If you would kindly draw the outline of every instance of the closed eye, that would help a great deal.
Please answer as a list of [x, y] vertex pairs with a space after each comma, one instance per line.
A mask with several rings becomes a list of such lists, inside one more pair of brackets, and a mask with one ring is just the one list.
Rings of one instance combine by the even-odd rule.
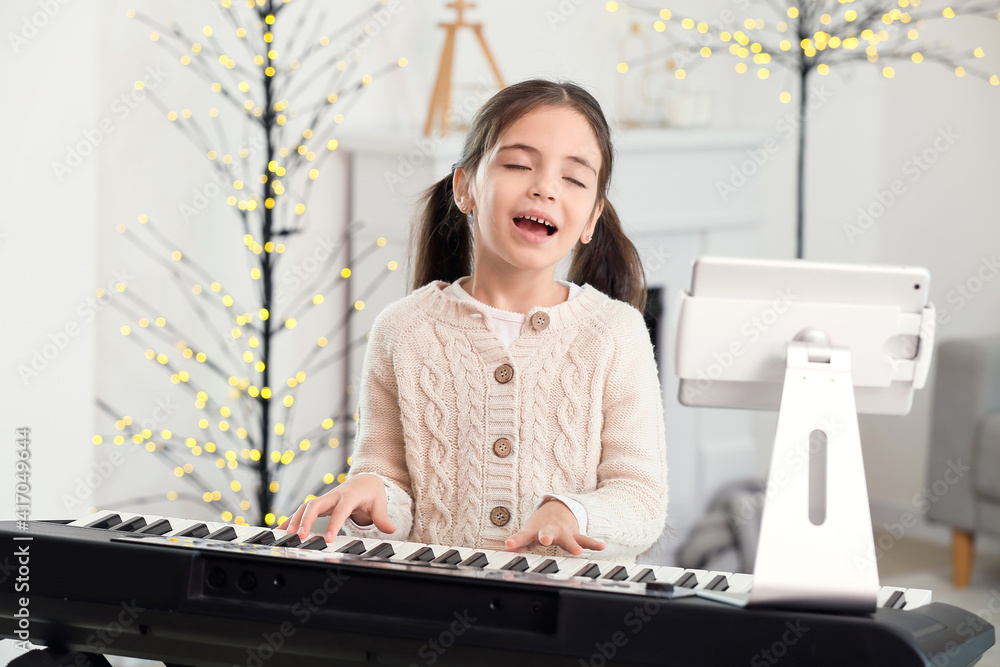
[[575, 179], [569, 177], [565, 177], [566, 179], [567, 180], [582, 188], [586, 188], [585, 184]]
[[505, 168], [514, 169], [528, 170], [531, 168], [529, 167], [524, 165], [514, 164], [508, 164], [503, 166], [507, 167]]

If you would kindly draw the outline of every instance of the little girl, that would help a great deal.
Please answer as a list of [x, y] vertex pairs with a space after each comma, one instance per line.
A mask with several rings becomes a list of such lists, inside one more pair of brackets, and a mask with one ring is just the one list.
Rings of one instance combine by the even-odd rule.
[[[531, 80], [502, 89], [476, 114], [454, 171], [427, 191], [415, 233], [414, 292], [382, 311], [370, 331], [360, 392], [358, 429], [351, 471], [345, 483], [299, 507], [280, 527], [306, 535], [318, 516], [331, 516], [325, 539], [330, 542], [343, 525], [350, 535], [434, 544], [561, 555], [603, 550], [602, 560], [631, 562], [658, 540], [665, 523], [667, 491], [663, 413], [657, 369], [643, 316], [645, 282], [639, 257], [606, 197], [613, 157], [609, 128], [597, 101], [576, 84]], [[553, 279], [556, 265], [572, 252], [568, 282]]]

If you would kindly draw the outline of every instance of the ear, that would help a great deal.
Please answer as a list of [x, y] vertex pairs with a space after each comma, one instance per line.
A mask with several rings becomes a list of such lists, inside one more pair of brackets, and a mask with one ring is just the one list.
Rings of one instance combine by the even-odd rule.
[[455, 204], [459, 208], [469, 212], [474, 204], [474, 200], [472, 196], [472, 184], [468, 172], [465, 168], [459, 167], [454, 170], [453, 177], [453, 193]]
[[581, 234], [580, 239], [581, 243], [587, 243], [586, 239], [593, 236], [596, 225], [603, 211], [604, 205], [604, 200], [602, 199], [596, 204], [591, 218], [585, 226]]

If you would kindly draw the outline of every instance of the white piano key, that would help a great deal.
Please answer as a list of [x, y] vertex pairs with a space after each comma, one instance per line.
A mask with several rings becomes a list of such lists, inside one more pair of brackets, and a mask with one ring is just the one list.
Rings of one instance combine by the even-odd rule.
[[753, 575], [742, 573], [733, 573], [729, 578], [730, 587], [727, 592], [738, 593], [749, 593], [752, 587], [753, 581]]
[[678, 579], [685, 571], [683, 568], [671, 566], [651, 566], [655, 578], [655, 582], [660, 583], [672, 583]]
[[911, 610], [932, 603], [932, 590], [911, 588], [905, 590], [906, 603], [903, 610]]
[[123, 512], [112, 510], [99, 510], [84, 517], [71, 522], [66, 525], [77, 527], [83, 527], [99, 519], [117, 513], [122, 521], [133, 518], [137, 514], [130, 512]]

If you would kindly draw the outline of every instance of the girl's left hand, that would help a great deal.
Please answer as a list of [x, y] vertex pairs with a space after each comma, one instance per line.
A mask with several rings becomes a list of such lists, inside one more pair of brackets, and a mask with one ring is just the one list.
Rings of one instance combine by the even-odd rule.
[[606, 547], [604, 543], [578, 533], [579, 525], [573, 512], [561, 501], [553, 499], [546, 502], [528, 518], [521, 530], [511, 536], [505, 543], [507, 550], [519, 552], [536, 544], [547, 546], [554, 544], [574, 555], [580, 555], [584, 549], [602, 550]]

